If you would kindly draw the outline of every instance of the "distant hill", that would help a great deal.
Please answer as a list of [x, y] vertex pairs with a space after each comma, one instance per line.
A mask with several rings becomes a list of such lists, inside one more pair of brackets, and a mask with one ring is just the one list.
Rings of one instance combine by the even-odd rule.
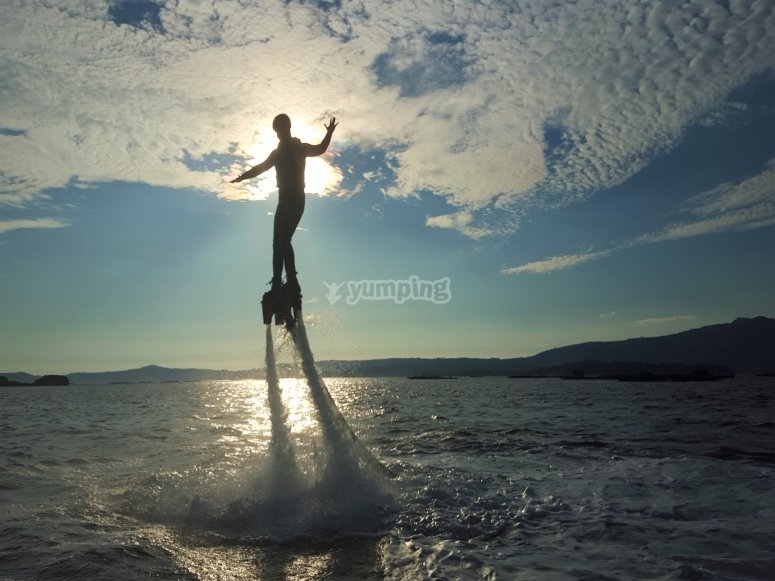
[[763, 372], [775, 370], [775, 319], [763, 317], [750, 318], [739, 318], [731, 323], [711, 325], [666, 336], [630, 339], [622, 341], [590, 342], [548, 350], [527, 359], [524, 363], [533, 368], [556, 366], [571, 361], [593, 360], [614, 361], [639, 361], [657, 364], [667, 364], [680, 362], [688, 364], [723, 365], [737, 371]]
[[433, 374], [463, 376], [494, 375], [508, 375], [521, 359], [471, 358], [387, 358], [379, 359], [354, 361], [346, 360], [325, 360], [317, 362], [318, 367], [323, 375], [329, 376], [352, 377], [379, 377]]
[[122, 371], [94, 373], [70, 373], [69, 377], [72, 383], [97, 383], [108, 384], [112, 383], [169, 382], [177, 382], [211, 380], [257, 378], [264, 375], [257, 370], [238, 371], [195, 369], [183, 369], [167, 368], [155, 365], [149, 365], [142, 368]]
[[[645, 370], [655, 369], [680, 371], [700, 366], [712, 369], [726, 368], [734, 371], [771, 372], [775, 369], [775, 318], [757, 317], [753, 318], [739, 318], [730, 323], [713, 325], [665, 336], [602, 342], [589, 342], [551, 349], [530, 357], [507, 359], [475, 359], [467, 358], [445, 359], [384, 359], [361, 361], [323, 361], [319, 364], [324, 374], [350, 376], [409, 375], [427, 373], [436, 373], [444, 375], [498, 375], [518, 373], [545, 372], [588, 362], [607, 362], [638, 364]], [[623, 368], [632, 369], [632, 365], [618, 365]]]
[[[608, 373], [667, 372], [685, 372], [700, 366], [713, 370], [748, 371], [758, 373], [775, 371], [775, 319], [763, 317], [737, 319], [730, 323], [712, 325], [665, 336], [602, 342], [589, 342], [551, 349], [530, 357], [505, 359], [493, 358], [391, 358], [356, 361], [342, 360], [326, 360], [318, 362], [321, 373], [328, 376], [403, 376], [431, 374], [462, 376], [526, 374], [536, 373], [561, 374], [575, 368]], [[139, 369], [99, 373], [72, 373], [68, 375], [71, 383], [173, 382], [230, 379], [263, 378], [264, 372], [258, 369], [238, 371], [195, 369], [173, 369], [150, 365]], [[32, 383], [37, 377], [29, 374], [0, 372], [10, 380]]]
[[39, 376], [37, 376], [22, 372], [10, 372], [8, 373], [0, 373], [0, 377], [5, 377], [9, 381], [10, 381], [28, 384], [32, 383]]

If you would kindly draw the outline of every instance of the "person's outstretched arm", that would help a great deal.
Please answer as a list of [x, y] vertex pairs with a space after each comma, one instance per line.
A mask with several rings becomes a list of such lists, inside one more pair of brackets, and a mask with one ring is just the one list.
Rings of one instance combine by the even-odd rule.
[[322, 155], [327, 149], [330, 143], [334, 131], [338, 124], [335, 117], [331, 117], [328, 125], [325, 125], [326, 130], [326, 134], [322, 141], [317, 145], [308, 145], [306, 152], [307, 157]]
[[255, 177], [266, 171], [275, 165], [274, 152], [272, 152], [267, 158], [266, 160], [248, 170], [230, 182], [231, 184]]

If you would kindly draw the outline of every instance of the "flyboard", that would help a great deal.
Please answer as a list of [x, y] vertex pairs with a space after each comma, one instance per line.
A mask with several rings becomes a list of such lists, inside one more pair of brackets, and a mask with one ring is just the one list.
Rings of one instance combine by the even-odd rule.
[[263, 321], [265, 325], [270, 325], [273, 317], [276, 325], [285, 325], [288, 330], [294, 329], [301, 312], [301, 300], [302, 296], [299, 287], [286, 282], [278, 288], [274, 288], [264, 294], [262, 298], [262, 307]]

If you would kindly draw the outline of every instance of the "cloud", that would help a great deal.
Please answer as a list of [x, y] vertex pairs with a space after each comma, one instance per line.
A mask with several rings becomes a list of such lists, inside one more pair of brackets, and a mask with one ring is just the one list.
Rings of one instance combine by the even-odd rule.
[[[7, 131], [0, 131], [0, 204], [29, 205], [52, 189], [72, 182], [131, 181], [242, 197], [224, 186], [272, 136], [264, 131], [279, 110], [315, 128], [331, 113], [341, 119], [333, 147], [353, 147], [391, 161], [394, 178], [382, 191], [397, 198], [427, 191], [445, 198], [456, 210], [447, 218], [429, 218], [428, 225], [453, 228], [473, 238], [514, 230], [519, 220], [501, 221], [494, 209], [519, 216], [524, 210], [568, 205], [628, 179], [658, 154], [674, 146], [688, 125], [706, 119], [734, 88], [775, 63], [775, 11], [768, 2], [634, 3], [623, 0], [583, 0], [573, 3], [462, 3], [452, 9], [444, 2], [362, 0], [357, 3], [223, 2], [122, 2], [94, 0], [90, 2], [10, 0], [0, 8], [0, 110]], [[221, 167], [195, 167], [186, 160], [229, 155], [246, 161]], [[357, 191], [369, 182], [364, 175], [351, 189]]]
[[426, 226], [454, 230], [472, 239], [477, 240], [485, 237], [505, 234], [514, 230], [518, 217], [505, 212], [498, 212], [493, 209], [488, 209], [484, 212], [478, 213], [470, 209], [465, 209], [452, 213], [426, 217]]
[[676, 315], [678, 316], [660, 317], [637, 320], [633, 324], [637, 327], [659, 326], [667, 324], [678, 323], [692, 321], [698, 318], [694, 315]]
[[762, 171], [751, 177], [736, 183], [726, 183], [719, 186], [710, 191], [695, 196], [693, 200], [698, 203], [693, 212], [699, 215], [714, 215], [748, 208], [766, 214], [772, 215], [770, 204], [775, 198], [775, 157], [766, 163]]
[[601, 251], [582, 254], [563, 255], [551, 257], [543, 260], [532, 262], [519, 266], [506, 268], [501, 271], [505, 274], [538, 273], [546, 273], [569, 268], [581, 264], [600, 259], [610, 254], [608, 251]]
[[638, 246], [726, 232], [750, 230], [775, 225], [775, 157], [766, 163], [761, 171], [754, 175], [734, 183], [726, 183], [689, 198], [690, 207], [684, 209], [682, 213], [690, 215], [690, 220], [671, 224], [662, 229], [612, 244], [610, 248], [602, 251], [582, 254], [559, 256], [504, 269], [503, 274], [542, 273], [568, 268], [602, 258]]
[[489, 234], [489, 230], [478, 228], [473, 228], [470, 226], [472, 219], [472, 213], [469, 211], [462, 211], [455, 213], [429, 217], [426, 220], [426, 225], [434, 227], [457, 230], [474, 239], [480, 238]]
[[644, 235], [632, 241], [632, 245], [636, 245], [730, 231], [741, 231], [775, 225], [775, 157], [767, 162], [762, 171], [750, 177], [735, 183], [724, 183], [711, 190], [698, 194], [689, 200], [692, 206], [684, 211], [692, 216], [693, 220], [672, 224], [660, 231]]
[[37, 219], [21, 219], [0, 221], [0, 234], [19, 229], [36, 229], [41, 228], [45, 229], [60, 228], [70, 225], [66, 222], [55, 218], [39, 218]]

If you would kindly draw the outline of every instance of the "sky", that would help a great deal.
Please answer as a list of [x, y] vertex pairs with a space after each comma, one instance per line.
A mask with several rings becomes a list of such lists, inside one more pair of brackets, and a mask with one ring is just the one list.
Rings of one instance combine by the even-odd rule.
[[273, 171], [250, 182], [228, 183], [276, 147], [271, 121], [281, 111], [291, 116], [294, 136], [318, 144], [332, 115], [340, 122], [327, 153], [307, 163], [307, 207], [294, 241], [310, 342], [318, 360], [394, 357], [518, 357], [577, 342], [661, 335], [750, 316], [775, 316], [775, 5], [771, 1], [495, 0], [476, 2], [421, 0], [217, 0], [5, 0], [0, 8], [0, 372], [61, 373], [128, 369], [148, 365], [245, 370], [262, 366], [263, 340], [260, 299], [271, 276], [272, 220], [277, 201]]

